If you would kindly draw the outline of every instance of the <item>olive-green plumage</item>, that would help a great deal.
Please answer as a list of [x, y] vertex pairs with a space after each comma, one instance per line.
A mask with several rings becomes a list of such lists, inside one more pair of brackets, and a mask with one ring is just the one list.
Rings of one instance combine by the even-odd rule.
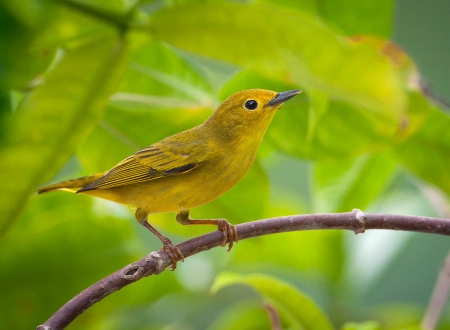
[[39, 193], [55, 190], [63, 190], [86, 194], [137, 207], [136, 216], [140, 222], [147, 220], [146, 214], [164, 212], [185, 212], [188, 218], [179, 221], [186, 225], [189, 220], [187, 210], [212, 201], [227, 191], [243, 177], [254, 161], [258, 147], [274, 115], [283, 102], [298, 94], [301, 91], [290, 91], [282, 93], [259, 89], [254, 89], [236, 93], [223, 102], [208, 120], [199, 126], [163, 139], [127, 158], [108, 171], [94, 175], [47, 186], [38, 190]]

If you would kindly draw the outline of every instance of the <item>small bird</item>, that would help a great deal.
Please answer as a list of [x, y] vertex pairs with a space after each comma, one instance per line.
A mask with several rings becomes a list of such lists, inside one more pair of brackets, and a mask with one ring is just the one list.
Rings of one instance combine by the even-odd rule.
[[218, 198], [236, 184], [245, 174], [253, 163], [260, 143], [270, 123], [276, 112], [284, 102], [299, 94], [301, 90], [293, 90], [280, 93], [261, 89], [252, 89], [235, 93], [223, 102], [203, 124], [166, 138], [139, 151], [119, 163], [108, 171], [38, 188], [38, 193], [61, 190], [95, 196], [119, 203], [133, 206], [137, 208], [135, 215], [137, 221], [158, 237], [172, 262], [171, 270], [175, 269], [178, 260], [184, 261], [184, 256], [172, 242], [149, 224], [148, 219], [149, 214], [165, 212], [177, 212], [176, 219], [181, 225], [193, 225], [200, 224], [217, 225], [223, 234], [222, 246], [229, 242], [228, 252], [238, 240], [237, 232], [234, 226], [224, 219], [190, 219], [189, 210]]

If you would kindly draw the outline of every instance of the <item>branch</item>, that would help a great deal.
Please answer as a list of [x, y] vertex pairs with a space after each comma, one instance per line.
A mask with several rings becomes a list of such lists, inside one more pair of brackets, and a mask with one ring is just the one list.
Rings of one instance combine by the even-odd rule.
[[421, 327], [425, 330], [431, 330], [435, 329], [444, 307], [448, 296], [450, 291], [450, 252], [449, 252], [445, 261], [445, 263], [441, 270], [436, 283], [426, 312], [424, 317], [422, 321]]
[[[450, 236], [450, 220], [426, 217], [382, 214], [368, 214], [356, 209], [349, 213], [297, 215], [274, 218], [244, 223], [236, 226], [239, 240], [271, 234], [292, 231], [326, 229], [342, 229], [354, 231], [356, 235], [370, 229], [386, 229], [430, 233]], [[164, 250], [151, 253], [141, 260], [128, 265], [87, 288], [64, 305], [42, 325], [38, 326], [36, 330], [57, 330], [64, 329], [79, 315], [94, 304], [116, 291], [147, 276], [160, 274], [164, 269], [172, 264], [170, 259]], [[177, 245], [185, 258], [210, 249], [220, 246], [222, 239], [222, 234], [219, 230], [194, 238]]]
[[271, 326], [271, 330], [282, 330], [282, 328], [279, 316], [277, 311], [272, 305], [267, 302], [265, 302], [264, 305], [265, 308], [270, 320]]

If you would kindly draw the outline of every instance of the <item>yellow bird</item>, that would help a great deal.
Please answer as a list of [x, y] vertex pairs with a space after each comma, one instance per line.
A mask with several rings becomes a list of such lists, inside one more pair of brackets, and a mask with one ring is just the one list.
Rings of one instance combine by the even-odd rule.
[[229, 241], [229, 251], [238, 238], [235, 227], [224, 219], [212, 219], [208, 220], [190, 219], [189, 210], [218, 198], [236, 184], [246, 173], [255, 159], [258, 147], [274, 115], [282, 103], [297, 95], [301, 90], [293, 90], [281, 93], [260, 89], [253, 89], [235, 93], [223, 102], [212, 115], [201, 125], [166, 138], [139, 151], [119, 163], [108, 171], [39, 188], [38, 193], [42, 193], [55, 190], [62, 190], [95, 196], [119, 203], [131, 205], [137, 208], [135, 215], [138, 222], [145, 226], [160, 239], [172, 262], [172, 270], [176, 268], [177, 261], [185, 258], [176, 246], [148, 223], [148, 215], [153, 213], [168, 212], [177, 212], [176, 220], [183, 225], [203, 224], [216, 225], [223, 233], [222, 247]]

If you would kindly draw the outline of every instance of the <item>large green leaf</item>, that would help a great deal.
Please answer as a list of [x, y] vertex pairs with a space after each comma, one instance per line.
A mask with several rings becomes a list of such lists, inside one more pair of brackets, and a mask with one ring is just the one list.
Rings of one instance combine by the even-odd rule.
[[[281, 150], [298, 157], [316, 159], [337, 159], [353, 157], [369, 151], [379, 152], [380, 149], [386, 149], [391, 146], [392, 140], [396, 138], [398, 127], [386, 125], [386, 121], [369, 111], [353, 107], [343, 101], [330, 101], [325, 92], [317, 90], [307, 90], [285, 104], [275, 117], [267, 133], [265, 140], [271, 144], [274, 149]], [[280, 91], [288, 90], [295, 87], [262, 76], [253, 70], [242, 70], [226, 82], [220, 93], [225, 96], [240, 90], [258, 87]], [[421, 117], [415, 118], [415, 114], [410, 114], [411, 124], [419, 121]]]
[[43, 83], [25, 97], [15, 114], [9, 117], [7, 128], [0, 150], [0, 192], [3, 197], [0, 206], [0, 232], [4, 233], [7, 227], [21, 211], [29, 194], [41, 183], [52, 175], [73, 153], [77, 144], [92, 128], [99, 118], [104, 105], [111, 91], [115, 88], [122, 71], [126, 46], [124, 42], [114, 38], [106, 38], [102, 40], [96, 40], [66, 51], [43, 78]]
[[389, 122], [397, 122], [404, 111], [405, 97], [403, 91], [403, 83], [398, 70], [389, 59], [369, 45], [362, 43], [353, 43], [345, 40], [322, 22], [305, 14], [285, 14], [273, 8], [251, 4], [223, 3], [215, 4], [194, 4], [183, 6], [176, 6], [158, 11], [151, 16], [149, 27], [150, 31], [154, 36], [184, 49], [252, 68], [259, 72], [297, 85], [324, 91], [332, 98], [343, 100], [352, 104], [377, 112]]
[[[47, 24], [48, 20], [53, 8], [51, 1], [0, 1], [0, 91], [12, 88], [19, 89], [25, 89], [28, 83], [39, 74], [43, 71], [52, 59], [52, 51], [39, 49], [35, 48], [31, 45], [36, 37]], [[0, 112], [5, 108], [0, 107]]]
[[217, 277], [211, 289], [214, 293], [225, 287], [238, 284], [250, 286], [265, 300], [272, 304], [285, 319], [293, 329], [312, 329], [316, 330], [327, 329], [334, 329], [327, 318], [316, 304], [306, 295], [290, 285], [277, 279], [261, 274], [240, 275], [231, 273], [220, 273]]
[[342, 29], [349, 36], [366, 34], [371, 35], [377, 35], [389, 38], [391, 34], [392, 24], [392, 19], [394, 8], [394, 0], [370, 1], [358, 1], [346, 0], [337, 2], [332, 0], [316, 0], [318, 14], [328, 21]]
[[356, 2], [351, 0], [336, 1], [332, 0], [286, 0], [281, 2], [274, 0], [259, 0], [260, 3], [270, 3], [284, 9], [296, 10], [304, 12], [306, 11], [319, 16], [341, 29], [349, 36], [356, 35], [366, 34], [383, 36], [389, 38], [391, 31], [393, 8], [393, 0], [371, 1], [360, 1]]
[[[298, 99], [286, 104], [273, 120], [273, 128], [269, 130], [267, 136], [279, 149], [298, 157], [321, 160], [325, 159], [338, 159], [358, 156], [366, 152], [376, 152], [389, 148], [396, 135], [398, 128], [388, 124], [381, 118], [366, 110], [352, 107], [347, 103], [340, 101], [334, 101], [328, 102], [327, 96], [322, 93], [313, 91], [310, 95], [306, 90]], [[306, 107], [306, 98], [311, 99], [312, 104], [308, 110]]]
[[348, 212], [355, 208], [365, 209], [383, 189], [391, 178], [396, 162], [390, 154], [368, 154], [357, 158], [317, 161], [314, 167], [314, 190], [315, 212], [323, 213], [334, 212]]

